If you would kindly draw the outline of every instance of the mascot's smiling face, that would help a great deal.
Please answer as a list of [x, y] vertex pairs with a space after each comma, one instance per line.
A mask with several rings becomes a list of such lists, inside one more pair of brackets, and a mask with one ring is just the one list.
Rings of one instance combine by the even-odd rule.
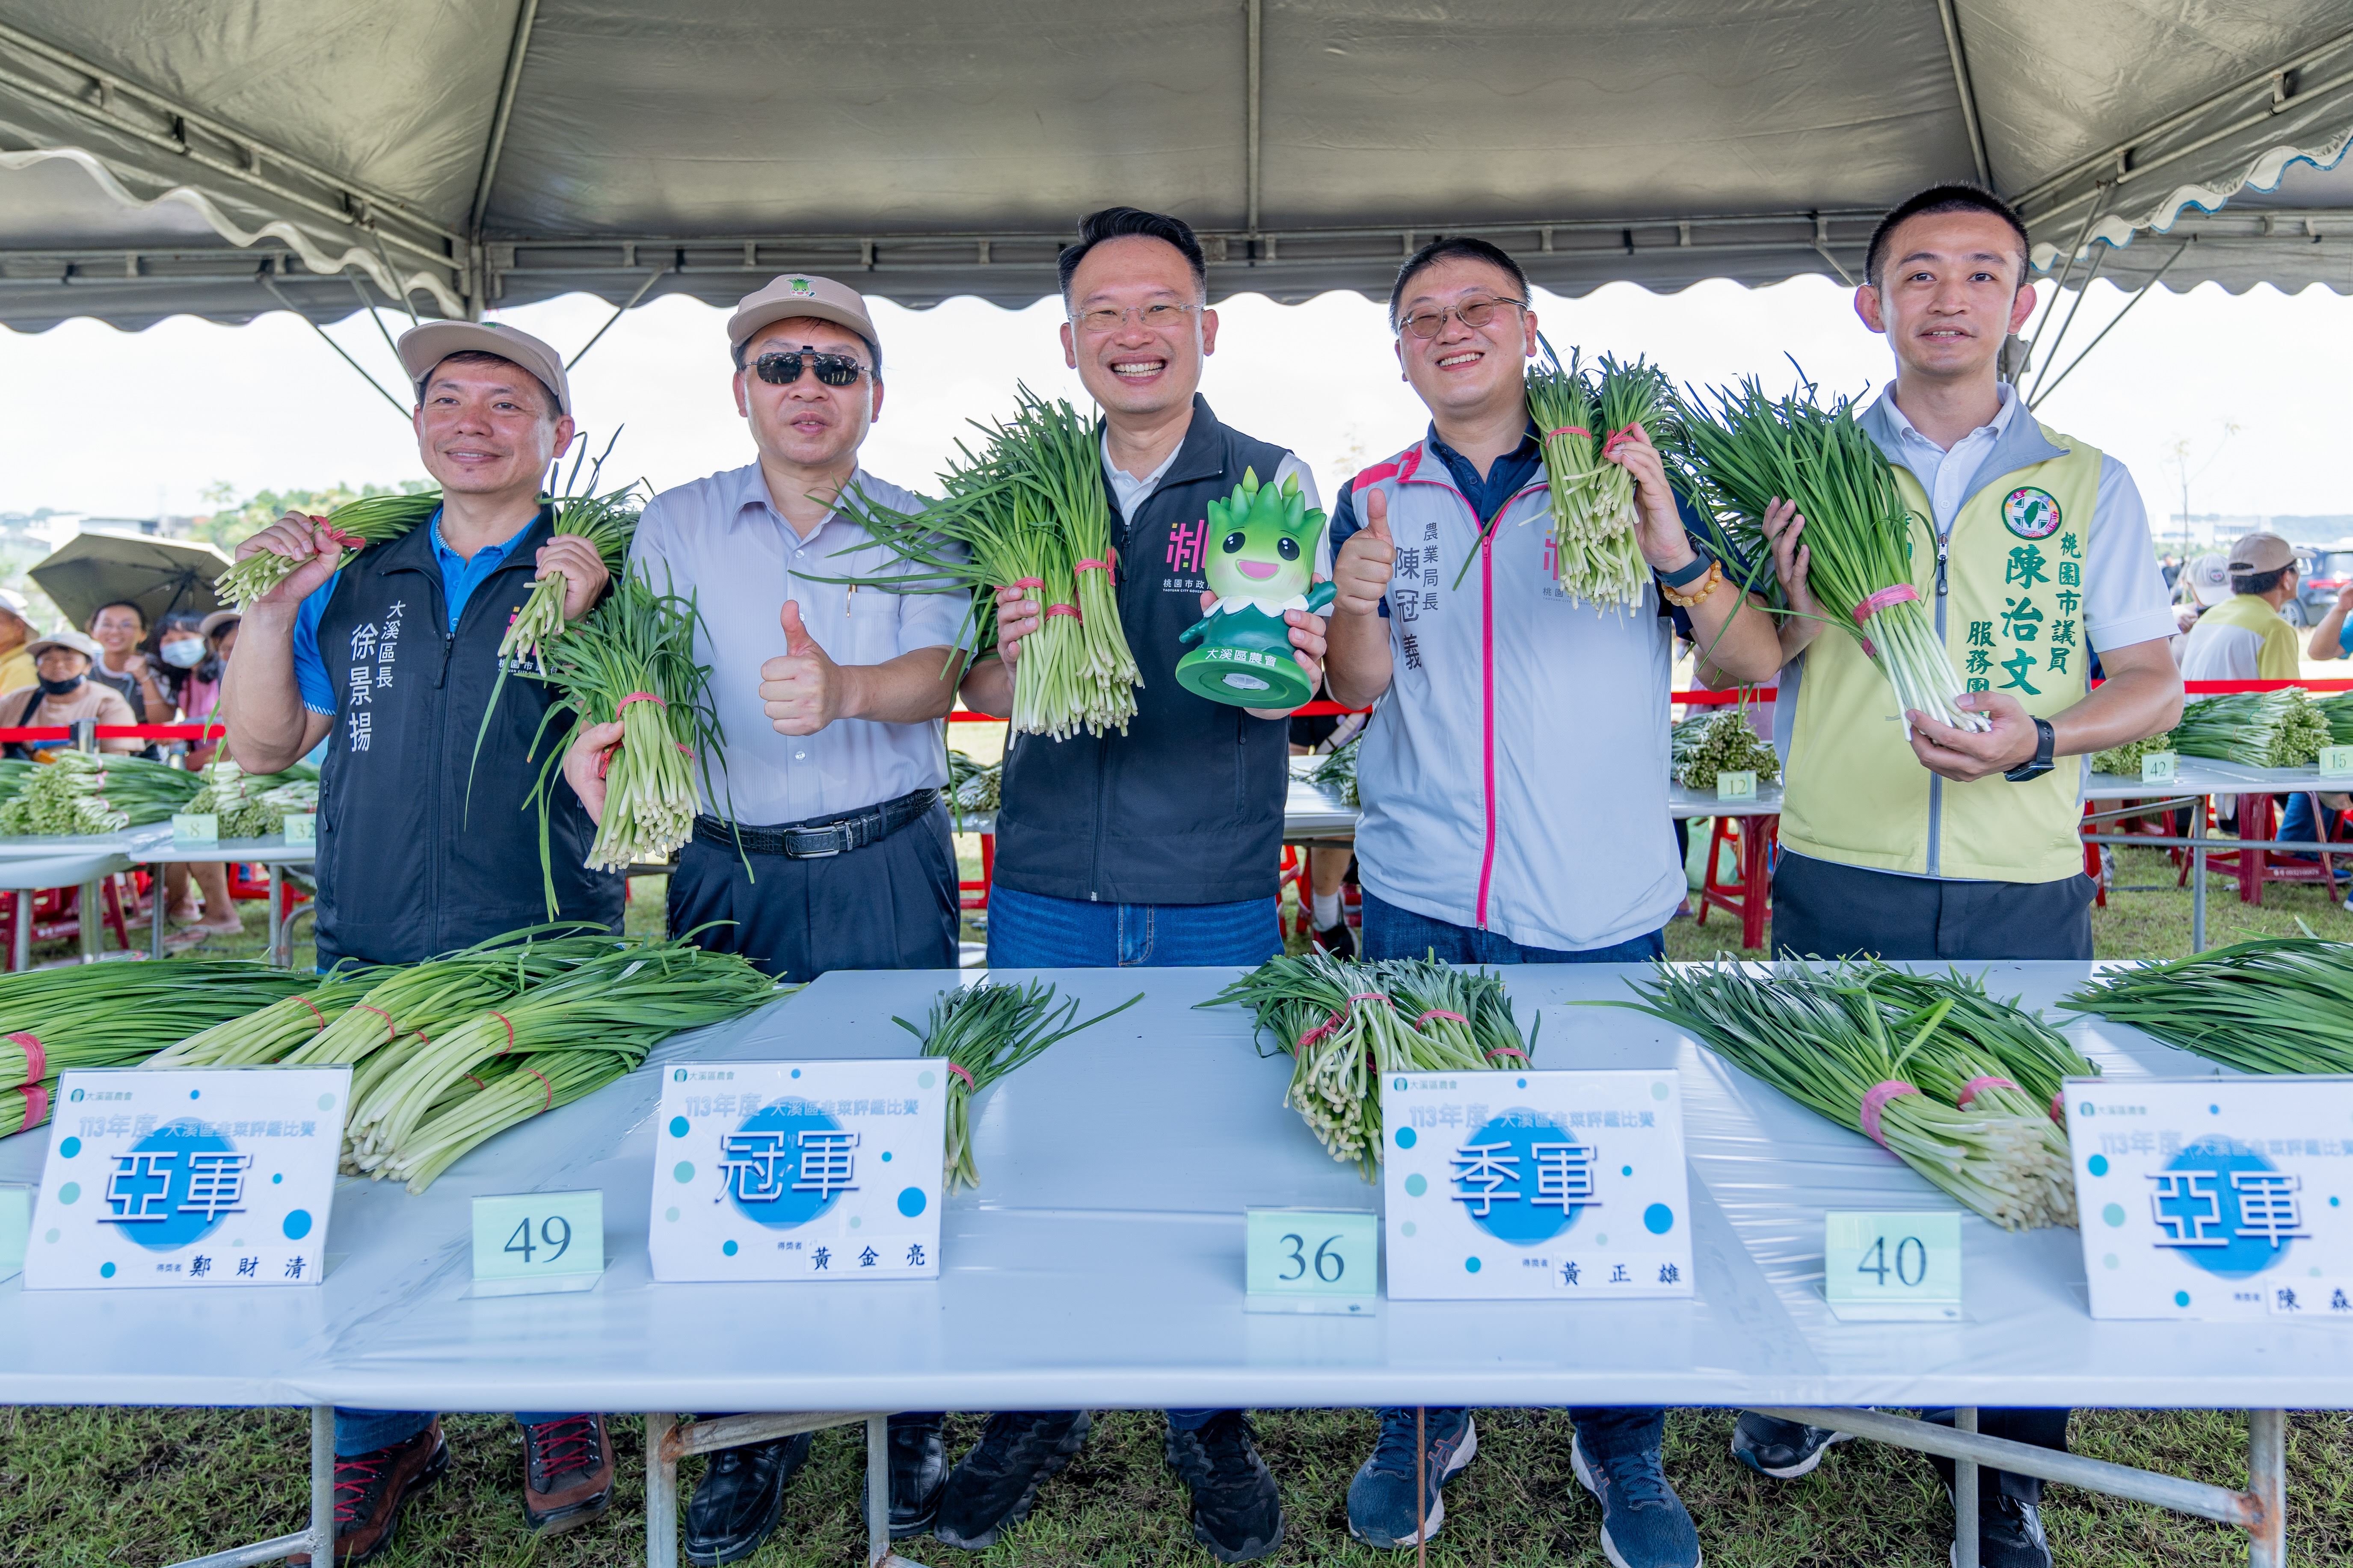
[[1326, 519], [1323, 510], [1308, 510], [1294, 475], [1280, 488], [1260, 485], [1253, 471], [1247, 469], [1242, 481], [1225, 500], [1211, 500], [1207, 510], [1210, 542], [1205, 569], [1208, 584], [1221, 600], [1249, 600], [1270, 607], [1305, 595], [1312, 583], [1315, 542]]

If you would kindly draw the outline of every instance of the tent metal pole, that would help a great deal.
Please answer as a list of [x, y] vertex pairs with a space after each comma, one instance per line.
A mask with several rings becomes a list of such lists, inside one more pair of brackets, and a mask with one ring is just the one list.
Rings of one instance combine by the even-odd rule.
[[1972, 82], [1962, 41], [1954, 0], [1938, 0], [1939, 10], [1957, 87], [1979, 184], [1989, 190], [1993, 187], [1988, 153], [1978, 111]]
[[630, 309], [638, 305], [656, 282], [671, 268], [666, 264], [652, 271], [626, 302], [618, 307], [586, 344], [565, 363], [567, 374], [620, 319]]
[[396, 363], [399, 363], [396, 344], [359, 280], [346, 274], [362, 305], [376, 326], [388, 350], [393, 353]]
[[470, 213], [469, 235], [477, 244], [480, 239], [483, 219], [519, 85], [519, 80], [538, 7], [538, 0], [521, 0], [516, 23]]
[[267, 275], [258, 278], [262, 286], [277, 299], [281, 306], [306, 322], [357, 374], [385, 398], [406, 421], [413, 411], [404, 406], [339, 343], [290, 300]]
[[[2094, 259], [2077, 291], [2077, 295], [2049, 346], [2050, 354], [2038, 353], [2034, 386], [2027, 393], [2029, 406], [2032, 405], [2056, 353], [2057, 348], [2063, 343], [2082, 304], [2087, 297], [2089, 286], [2096, 278], [2115, 247], [2105, 244], [2104, 247]], [[2043, 346], [2037, 343], [2038, 351]]]
[[421, 324], [408, 296], [408, 287], [393, 267], [384, 245], [380, 232], [371, 232], [378, 258], [385, 270], [387, 286], [398, 285], [398, 300], [414, 326]]
[[2042, 359], [2042, 335], [2055, 313], [2058, 300], [2072, 278], [2076, 259], [2092, 226], [2097, 219], [2099, 209], [2095, 208], [2085, 218], [2065, 253], [2063, 265], [2034, 331], [2028, 339], [2030, 363]]
[[1246, 232], [1253, 242], [1260, 229], [1261, 184], [1262, 38], [1262, 0], [1247, 0], [1247, 146]]
[[2163, 277], [2188, 249], [2190, 242], [2185, 240], [2149, 279], [2133, 296], [2122, 309], [2051, 384], [2047, 392], [2041, 389], [2039, 374], [2037, 391], [2027, 399], [2030, 412], [2046, 396], [2055, 392], [2067, 376], [2084, 361], [2105, 338], [2135, 307], [2155, 289]]

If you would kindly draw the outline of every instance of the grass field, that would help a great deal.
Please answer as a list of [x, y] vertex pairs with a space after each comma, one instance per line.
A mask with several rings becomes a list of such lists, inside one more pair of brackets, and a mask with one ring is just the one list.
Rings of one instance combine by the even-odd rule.
[[[0, 1408], [0, 1565], [146, 1568], [301, 1527], [306, 1505], [307, 1416], [297, 1411]], [[1924, 1458], [1861, 1443], [1842, 1447], [1810, 1478], [1781, 1484], [1753, 1477], [1728, 1458], [1728, 1411], [1679, 1411], [1669, 1423], [1667, 1463], [1716, 1568], [1834, 1568], [1844, 1564], [1929, 1565], [1946, 1563], [1951, 1510]], [[386, 1567], [623, 1564], [642, 1560], [642, 1426], [634, 1416], [615, 1423], [619, 1478], [614, 1511], [600, 1524], [541, 1542], [524, 1533], [519, 1506], [521, 1441], [503, 1416], [451, 1416], [446, 1425], [456, 1458], [448, 1479], [412, 1510]], [[976, 1561], [994, 1568], [1125, 1568], [1212, 1562], [1191, 1543], [1180, 1490], [1163, 1468], [1156, 1415], [1110, 1413], [1076, 1462], [1047, 1489], [1030, 1522]], [[1448, 1492], [1448, 1521], [1429, 1559], [1448, 1568], [1600, 1565], [1597, 1510], [1570, 1477], [1568, 1419], [1555, 1411], [1482, 1411], [1479, 1458]], [[1273, 1563], [1349, 1565], [1404, 1560], [1355, 1545], [1345, 1533], [1345, 1487], [1376, 1432], [1365, 1412], [1259, 1412], [1262, 1447], [1283, 1488], [1290, 1532]], [[2059, 1487], [2045, 1510], [2058, 1563], [2081, 1568], [2242, 1563], [2242, 1539], [2217, 1525]], [[2079, 1412], [2072, 1439], [2080, 1453], [2235, 1486], [2244, 1484], [2244, 1418], [2229, 1412]], [[811, 1464], [795, 1482], [782, 1528], [752, 1563], [759, 1568], [849, 1568], [863, 1558], [861, 1433], [820, 1434]], [[2292, 1416], [2289, 1451], [2290, 1546], [2296, 1563], [2353, 1563], [2353, 1420], [2327, 1412]], [[2116, 893], [2093, 918], [2102, 957], [2166, 957], [2189, 951], [2189, 894], [2172, 889], [2174, 868], [2156, 851], [2126, 850], [2116, 881], [2166, 886], [2167, 891]], [[2220, 877], [2211, 886], [2210, 942], [2262, 931], [2353, 938], [2353, 918], [2312, 886], [2267, 888], [2263, 907], [2243, 906]], [[1696, 959], [1736, 950], [1738, 924], [1721, 913], [1670, 926], [1670, 953]], [[629, 911], [631, 930], [659, 929], [662, 883], [639, 879]], [[195, 952], [259, 953], [261, 915], [252, 905], [244, 940], [215, 940]], [[967, 1556], [919, 1538], [905, 1550], [934, 1568]], [[952, 1450], [970, 1442], [978, 1420], [959, 1417], [949, 1427]]]

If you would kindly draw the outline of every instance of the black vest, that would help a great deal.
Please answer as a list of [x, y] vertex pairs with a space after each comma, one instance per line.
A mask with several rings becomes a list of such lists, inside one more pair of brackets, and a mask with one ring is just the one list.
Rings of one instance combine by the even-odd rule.
[[1288, 749], [1287, 721], [1260, 719], [1188, 692], [1176, 679], [1180, 633], [1201, 618], [1208, 500], [1229, 495], [1248, 468], [1270, 483], [1287, 451], [1224, 426], [1197, 395], [1191, 426], [1162, 481], [1126, 523], [1112, 498], [1113, 542], [1120, 561], [1119, 605], [1124, 632], [1143, 680], [1128, 731], [1057, 741], [1039, 735], [1018, 736], [1005, 763], [994, 878], [1005, 886], [1038, 895], [1117, 903], [1201, 904], [1273, 897], [1277, 894]]
[[[541, 758], [563, 739], [559, 726], [537, 735], [554, 697], [543, 683], [519, 676], [507, 679], [476, 760], [474, 745], [498, 672], [497, 645], [531, 589], [536, 552], [552, 536], [552, 518], [545, 510], [502, 565], [473, 591], [452, 636], [429, 525], [364, 551], [340, 574], [319, 628], [319, 647], [339, 705], [322, 770], [317, 830], [317, 952], [322, 967], [345, 956], [371, 963], [412, 963], [548, 919], [535, 813], [527, 804]], [[549, 858], [561, 918], [621, 927], [625, 879], [584, 866], [596, 829], [570, 787], [558, 780], [549, 819]]]

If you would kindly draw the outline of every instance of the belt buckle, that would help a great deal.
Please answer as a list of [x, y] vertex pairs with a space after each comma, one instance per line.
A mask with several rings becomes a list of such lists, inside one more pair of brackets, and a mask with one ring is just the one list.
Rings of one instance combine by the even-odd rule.
[[832, 838], [835, 847], [824, 849], [790, 851], [792, 858], [822, 858], [837, 857], [851, 847], [849, 824], [837, 823], [819, 829], [804, 829], [797, 831], [812, 836], [824, 835]]

